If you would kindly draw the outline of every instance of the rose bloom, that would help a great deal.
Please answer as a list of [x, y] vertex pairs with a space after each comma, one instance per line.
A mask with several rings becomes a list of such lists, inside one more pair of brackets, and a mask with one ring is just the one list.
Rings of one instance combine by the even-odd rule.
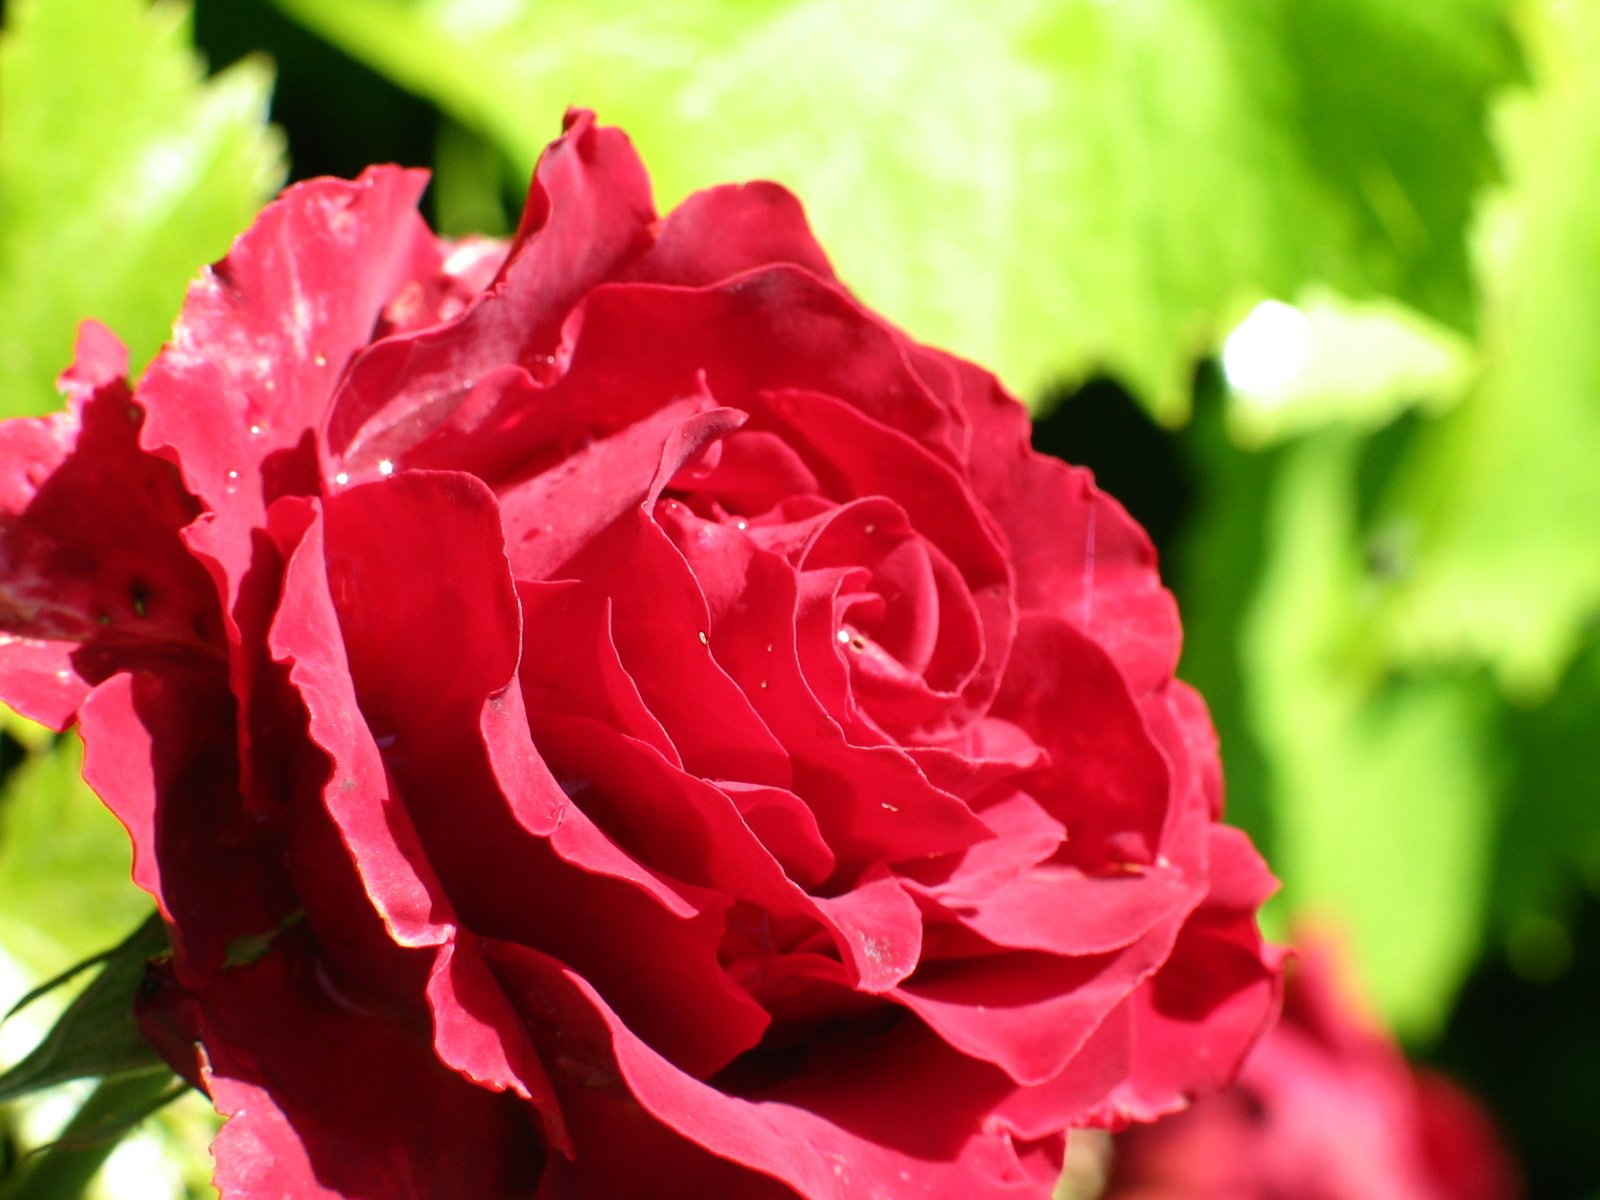
[[0, 429], [0, 694], [39, 721], [82, 730], [86, 778], [132, 834], [136, 881], [157, 900], [173, 945], [141, 997], [146, 1033], [229, 1117], [213, 1148], [222, 1195], [239, 1198], [1047, 1197], [1068, 1128], [1153, 1118], [1226, 1081], [1275, 1008], [1279, 970], [1253, 919], [1272, 882], [1244, 836], [1222, 825], [1215, 739], [1201, 700], [1173, 678], [1180, 628], [1146, 536], [1085, 472], [1031, 452], [1025, 411], [977, 366], [917, 344], [861, 306], [835, 278], [792, 196], [770, 184], [712, 188], [660, 219], [627, 138], [577, 112], [542, 159], [511, 243], [438, 240], [414, 212], [424, 175], [391, 167], [291, 187], [191, 289], [171, 341], [131, 392], [115, 338], [87, 325], [65, 382], [69, 412]]
[[1413, 1067], [1346, 989], [1331, 942], [1305, 941], [1291, 973], [1283, 1018], [1250, 1053], [1236, 1086], [1152, 1127], [1131, 1130], [1118, 1139], [1108, 1200], [1515, 1200], [1521, 1193], [1519, 1174], [1488, 1115], [1468, 1093], [1439, 1073]]

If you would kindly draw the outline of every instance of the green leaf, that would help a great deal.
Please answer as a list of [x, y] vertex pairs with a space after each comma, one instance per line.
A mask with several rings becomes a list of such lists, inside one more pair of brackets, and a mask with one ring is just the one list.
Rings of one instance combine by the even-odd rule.
[[1510, 783], [1496, 838], [1496, 868], [1492, 898], [1496, 925], [1506, 936], [1512, 967], [1525, 977], [1544, 983], [1560, 975], [1571, 963], [1575, 946], [1568, 930], [1579, 905], [1579, 887], [1584, 881], [1600, 894], [1600, 805], [1595, 802], [1596, 781], [1600, 779], [1600, 740], [1593, 735], [1600, 726], [1600, 636], [1591, 631], [1589, 641], [1548, 700], [1537, 707], [1508, 706], [1503, 713]]
[[[165, 927], [160, 917], [153, 913], [139, 928], [111, 950], [95, 957], [104, 963], [95, 979], [71, 1002], [43, 1040], [18, 1064], [0, 1076], [0, 1104], [72, 1079], [166, 1070], [163, 1061], [141, 1036], [132, 1009], [148, 960], [168, 949]], [[38, 992], [26, 996], [14, 1011], [38, 997]]]
[[81, 780], [81, 745], [76, 738], [65, 738], [33, 753], [10, 776], [0, 797], [0, 946], [38, 978], [115, 941], [148, 911], [149, 898], [131, 883], [131, 853], [126, 831]]
[[189, 43], [189, 9], [183, 4], [122, 0], [11, 0], [0, 50], [0, 312], [0, 416], [42, 412], [57, 406], [52, 380], [70, 362], [75, 329], [86, 316], [102, 320], [124, 337], [137, 371], [167, 336], [187, 282], [205, 262], [220, 256], [282, 179], [280, 139], [265, 124], [271, 72], [262, 61], [246, 61], [207, 81]]
[[1230, 384], [1230, 427], [1237, 440], [1246, 446], [1258, 446], [1336, 424], [1375, 431], [1410, 409], [1438, 412], [1457, 402], [1472, 379], [1477, 358], [1467, 338], [1386, 297], [1359, 303], [1318, 288], [1301, 297], [1297, 307], [1270, 300], [1259, 305], [1227, 337], [1221, 358]]
[[72, 1118], [58, 1140], [23, 1161], [19, 1173], [0, 1181], [0, 1200], [79, 1200], [122, 1137], [146, 1118], [185, 1093], [189, 1088], [169, 1071], [163, 1070], [104, 1079]]
[[1462, 234], [1474, 194], [1493, 166], [1482, 121], [1488, 97], [1517, 67], [1495, 0], [1412, 6], [1377, 0], [1009, 0], [978, 6], [959, 0], [685, 0], [651, 6], [608, 0], [275, 0], [283, 10], [504, 146], [526, 171], [569, 103], [588, 106], [631, 132], [667, 203], [698, 187], [737, 178], [774, 177], [798, 191], [842, 276], [870, 302], [920, 337], [990, 364], [1026, 396], [1095, 369], [1118, 374], [1167, 418], [1183, 414], [1190, 366], [1247, 301], [1324, 277], [1350, 293], [1389, 290], [1441, 319], [1468, 324], [1472, 304]]
[[1269, 763], [1275, 858], [1291, 911], [1339, 926], [1349, 935], [1367, 991], [1398, 1030], [1416, 1037], [1435, 1033], [1477, 952], [1482, 930], [1494, 804], [1499, 785], [1492, 742], [1492, 696], [1484, 680], [1464, 675], [1396, 675], [1387, 668], [1369, 626], [1372, 587], [1358, 543], [1356, 491], [1359, 443], [1351, 436], [1328, 434], [1286, 447], [1270, 505], [1266, 572], [1252, 606], [1243, 646], [1253, 727]]
[[1384, 636], [1401, 662], [1476, 661], [1492, 663], [1504, 683], [1527, 699], [1548, 693], [1575, 651], [1586, 623], [1600, 608], [1600, 542], [1593, 533], [1600, 502], [1600, 271], [1600, 125], [1600, 11], [1595, 5], [1549, 5], [1540, 39], [1539, 87], [1504, 115], [1511, 183], [1491, 214], [1486, 241], [1486, 372], [1476, 393], [1427, 432], [1409, 461], [1388, 511], [1389, 536], [1408, 548], [1407, 570], [1388, 599]]
[[1239, 649], [1252, 595], [1266, 566], [1268, 504], [1278, 459], [1274, 452], [1242, 449], [1227, 434], [1221, 383], [1215, 370], [1207, 370], [1197, 383], [1194, 418], [1180, 434], [1187, 464], [1196, 482], [1191, 522], [1162, 571], [1170, 577], [1183, 618], [1184, 644], [1178, 675], [1202, 692], [1220, 739], [1226, 786], [1226, 820], [1245, 828], [1269, 863], [1275, 863], [1275, 832], [1266, 763], [1250, 719], [1247, 670]]

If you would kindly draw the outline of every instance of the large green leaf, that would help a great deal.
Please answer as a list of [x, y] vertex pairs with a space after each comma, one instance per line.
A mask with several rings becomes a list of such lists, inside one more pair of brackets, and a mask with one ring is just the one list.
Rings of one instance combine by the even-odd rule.
[[0, 415], [43, 412], [57, 405], [52, 380], [70, 360], [75, 328], [85, 316], [106, 321], [128, 342], [138, 369], [166, 337], [188, 279], [207, 261], [219, 257], [282, 178], [280, 139], [264, 125], [271, 73], [261, 61], [244, 62], [207, 82], [189, 44], [187, 7], [136, 0], [10, 0], [0, 52], [0, 312]]
[[1170, 418], [1184, 411], [1191, 358], [1259, 293], [1291, 294], [1308, 278], [1325, 278], [1352, 292], [1388, 290], [1442, 318], [1466, 324], [1472, 307], [1461, 234], [1475, 191], [1492, 167], [1482, 120], [1488, 95], [1515, 67], [1495, 0], [1445, 0], [1409, 6], [1378, 0], [1003, 0], [979, 6], [959, 0], [682, 0], [650, 6], [607, 0], [275, 0], [284, 10], [505, 146], [526, 170], [569, 103], [590, 106], [634, 135], [668, 203], [707, 183], [758, 176], [777, 178], [799, 192], [843, 276], [872, 303], [921, 336], [993, 365], [1021, 392], [1039, 398], [1048, 383], [1096, 369], [1113, 371]]
[[1486, 681], [1467, 675], [1394, 675], [1370, 631], [1371, 578], [1358, 543], [1356, 489], [1359, 442], [1344, 434], [1325, 434], [1285, 448], [1271, 501], [1265, 571], [1242, 644], [1254, 728], [1268, 763], [1276, 861], [1292, 911], [1342, 926], [1350, 936], [1365, 984], [1386, 1016], [1402, 1031], [1421, 1036], [1436, 1030], [1477, 951], [1482, 930], [1496, 784], [1491, 736], [1493, 711]]
[[1546, 14], [1537, 38], [1540, 87], [1507, 112], [1503, 128], [1512, 181], [1489, 217], [1486, 251], [1485, 375], [1473, 396], [1426, 432], [1408, 466], [1389, 512], [1389, 536], [1408, 550], [1405, 573], [1389, 597], [1386, 637], [1402, 661], [1469, 659], [1492, 662], [1513, 690], [1536, 697], [1553, 686], [1600, 605], [1600, 540], [1594, 535], [1600, 500], [1600, 209], [1600, 77], [1600, 6], [1550, 4], [1529, 9]]

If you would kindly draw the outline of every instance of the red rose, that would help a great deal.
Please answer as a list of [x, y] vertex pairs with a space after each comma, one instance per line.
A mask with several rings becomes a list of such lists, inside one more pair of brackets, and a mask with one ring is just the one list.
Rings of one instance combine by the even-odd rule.
[[230, 1117], [214, 1148], [223, 1195], [239, 1197], [1046, 1197], [1068, 1125], [1148, 1119], [1225, 1080], [1274, 1007], [1276, 959], [1253, 925], [1271, 880], [1243, 836], [1218, 824], [1220, 777], [1204, 705], [1172, 677], [1180, 631], [1146, 537], [1085, 473], [1032, 453], [1026, 413], [977, 367], [914, 343], [856, 303], [834, 277], [791, 195], [769, 184], [710, 189], [659, 220], [629, 142], [580, 113], [542, 159], [512, 245], [440, 242], [413, 212], [424, 177], [391, 167], [290, 188], [192, 289], [171, 342], [130, 395], [115, 339], [86, 328], [64, 416], [4, 428], [0, 691], [34, 717], [83, 730], [87, 777], [134, 837], [137, 879], [161, 904], [176, 957], [144, 1016], [150, 1033]]
[[1236, 1086], [1150, 1128], [1132, 1130], [1117, 1140], [1113, 1179], [1105, 1200], [1513, 1200], [1521, 1193], [1517, 1172], [1490, 1119], [1471, 1096], [1440, 1074], [1410, 1067], [1398, 1049], [1342, 992], [1329, 946], [1307, 943], [1291, 974], [1283, 1018], [1250, 1053]]

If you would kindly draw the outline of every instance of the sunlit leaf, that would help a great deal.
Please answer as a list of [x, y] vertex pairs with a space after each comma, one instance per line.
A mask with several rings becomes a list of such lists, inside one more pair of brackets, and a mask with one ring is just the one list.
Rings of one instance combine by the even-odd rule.
[[1388, 536], [1406, 550], [1405, 572], [1393, 589], [1384, 633], [1397, 656], [1411, 662], [1475, 659], [1493, 664], [1513, 690], [1533, 698], [1552, 687], [1600, 605], [1600, 539], [1594, 534], [1600, 507], [1600, 235], [1600, 76], [1600, 9], [1591, 4], [1528, 6], [1552, 18], [1542, 29], [1539, 88], [1505, 115], [1504, 134], [1513, 182], [1492, 213], [1484, 256], [1489, 293], [1485, 322], [1486, 375], [1473, 396], [1426, 433], [1406, 471], [1388, 515]]
[[271, 73], [261, 61], [244, 62], [207, 82], [189, 44], [188, 11], [183, 4], [122, 0], [10, 0], [0, 52], [0, 312], [0, 415], [47, 411], [58, 404], [51, 381], [70, 360], [76, 326], [86, 316], [106, 321], [129, 343], [137, 369], [165, 339], [189, 278], [206, 262], [219, 256], [281, 179], [280, 142], [264, 123]]
[[1326, 278], [1354, 294], [1381, 288], [1447, 321], [1469, 324], [1472, 305], [1461, 232], [1492, 165], [1482, 119], [1488, 96], [1515, 68], [1494, 0], [1415, 6], [1372, 0], [1006, 0], [979, 6], [957, 0], [686, 0], [651, 6], [599, 0], [276, 0], [284, 10], [506, 147], [525, 171], [569, 104], [588, 105], [635, 136], [666, 203], [697, 187], [736, 178], [775, 177], [800, 193], [843, 276], [869, 300], [920, 336], [993, 365], [1022, 393], [1039, 399], [1049, 383], [1097, 369], [1113, 372], [1169, 418], [1182, 415], [1193, 354], [1210, 347], [1247, 298], [1294, 293], [1306, 279]]
[[[0, 1075], [0, 1103], [73, 1079], [155, 1071], [170, 1074], [162, 1059], [141, 1036], [134, 1015], [134, 999], [145, 974], [146, 961], [167, 949], [167, 934], [160, 917], [153, 913], [135, 931], [109, 950], [96, 955], [96, 974], [90, 983], [72, 1000], [43, 1040], [20, 1062]], [[37, 997], [29, 995], [18, 1008]]]
[[1408, 408], [1436, 412], [1457, 402], [1472, 377], [1477, 359], [1469, 339], [1386, 297], [1359, 303], [1320, 289], [1305, 295], [1296, 306], [1269, 300], [1258, 305], [1228, 336], [1221, 356], [1230, 387], [1230, 424], [1238, 441], [1257, 446], [1338, 423], [1362, 431], [1379, 429]]
[[1286, 451], [1270, 503], [1267, 570], [1254, 603], [1243, 648], [1253, 725], [1268, 762], [1275, 856], [1289, 907], [1347, 928], [1367, 987], [1384, 1014], [1401, 1030], [1419, 1036], [1436, 1030], [1479, 946], [1487, 885], [1496, 779], [1489, 688], [1471, 676], [1395, 675], [1389, 671], [1370, 632], [1367, 611], [1372, 587], [1355, 530], [1357, 441], [1349, 436], [1326, 435], [1301, 441]]
[[80, 779], [81, 745], [71, 736], [58, 745], [32, 754], [8, 779], [0, 800], [0, 948], [41, 978], [118, 940], [148, 910], [149, 898], [131, 883], [131, 854], [127, 833]]

